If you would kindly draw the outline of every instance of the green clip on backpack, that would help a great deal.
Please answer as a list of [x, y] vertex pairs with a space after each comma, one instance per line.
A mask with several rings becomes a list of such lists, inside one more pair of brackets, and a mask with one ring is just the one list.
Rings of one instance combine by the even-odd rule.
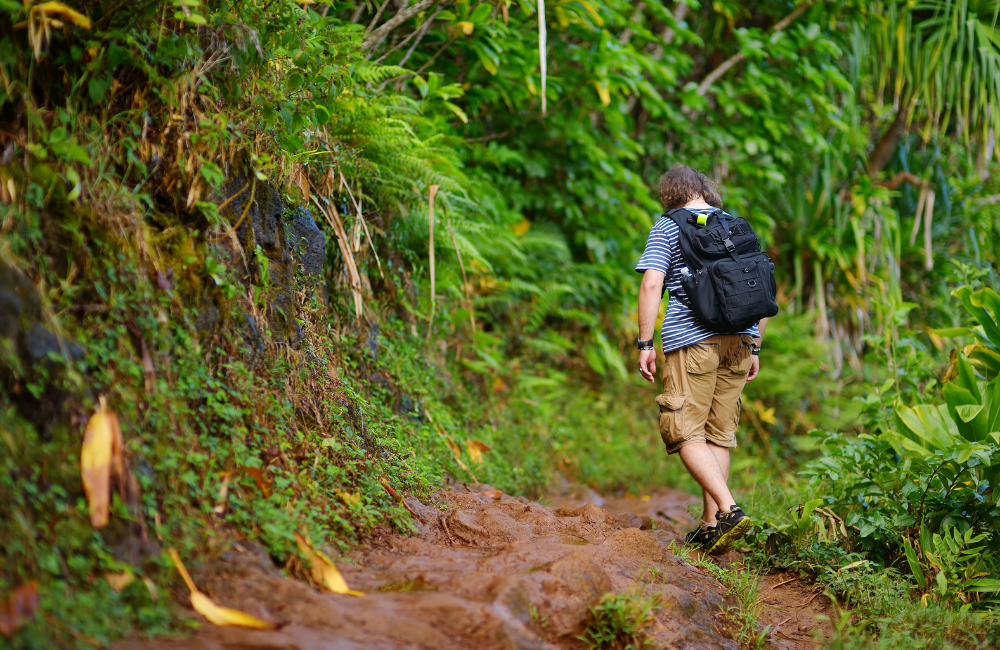
[[682, 277], [681, 284], [686, 294], [684, 302], [692, 309], [701, 324], [708, 329], [720, 333], [735, 333], [745, 330], [761, 319], [777, 315], [778, 307], [775, 301], [776, 287], [774, 276], [774, 265], [762, 250], [758, 238], [749, 223], [744, 218], [728, 216], [719, 209], [707, 215], [697, 216], [682, 208], [667, 211], [663, 216], [673, 220], [679, 228], [681, 253], [687, 268]]

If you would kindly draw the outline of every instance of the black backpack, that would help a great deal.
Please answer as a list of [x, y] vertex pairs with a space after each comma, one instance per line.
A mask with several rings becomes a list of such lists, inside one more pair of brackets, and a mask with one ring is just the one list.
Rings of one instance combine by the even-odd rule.
[[682, 302], [691, 308], [702, 325], [708, 329], [721, 333], [736, 333], [747, 329], [760, 320], [777, 314], [778, 307], [775, 301], [776, 287], [774, 276], [774, 265], [762, 250], [758, 238], [750, 225], [745, 219], [728, 215], [718, 209], [707, 215], [695, 215], [683, 208], [668, 210], [663, 216], [673, 220], [681, 230], [679, 240], [682, 256], [688, 268], [680, 281], [687, 297]]

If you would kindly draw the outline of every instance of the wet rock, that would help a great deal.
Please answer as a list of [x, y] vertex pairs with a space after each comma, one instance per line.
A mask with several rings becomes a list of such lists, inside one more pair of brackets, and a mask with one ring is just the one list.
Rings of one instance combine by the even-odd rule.
[[310, 275], [318, 276], [322, 275], [325, 257], [326, 237], [317, 226], [310, 211], [303, 207], [297, 207], [291, 211], [291, 221], [290, 225], [291, 241], [294, 259], [301, 264], [304, 272]]
[[472, 512], [465, 510], [455, 510], [447, 518], [448, 527], [455, 538], [469, 545], [488, 548], [500, 548], [527, 534], [526, 530], [516, 521], [501, 511], [491, 509]]
[[[65, 424], [69, 419], [68, 408], [81, 397], [87, 393], [87, 388], [71, 384], [63, 371], [64, 363], [80, 358], [83, 350], [71, 340], [59, 337], [44, 325], [40, 299], [30, 279], [17, 269], [0, 259], [0, 387], [5, 387], [14, 398], [14, 404], [20, 413], [37, 427], [44, 439], [49, 439], [55, 427]], [[38, 398], [23, 385], [29, 383], [44, 383], [45, 389]]]
[[[284, 220], [284, 204], [278, 192], [266, 182], [256, 181], [245, 175], [237, 175], [224, 186], [224, 195], [229, 202], [220, 214], [235, 226], [235, 233], [223, 233], [212, 243], [216, 253], [237, 282], [265, 288], [266, 309], [263, 315], [267, 320], [268, 328], [279, 341], [296, 344], [304, 337], [296, 319], [297, 307], [295, 300], [295, 265]], [[308, 229], [305, 218], [299, 218], [301, 228]]]
[[613, 514], [611, 518], [614, 523], [621, 528], [642, 528], [643, 522], [642, 518], [638, 515], [628, 512]]
[[587, 504], [574, 510], [556, 510], [556, 516], [563, 517], [580, 517], [584, 522], [595, 524], [605, 524], [610, 518], [609, 513], [592, 503]]

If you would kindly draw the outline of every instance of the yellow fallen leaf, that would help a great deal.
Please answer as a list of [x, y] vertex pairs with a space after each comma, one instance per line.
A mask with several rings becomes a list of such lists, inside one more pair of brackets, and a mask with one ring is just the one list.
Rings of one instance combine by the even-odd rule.
[[121, 453], [121, 432], [117, 416], [106, 408], [106, 404], [102, 396], [100, 410], [91, 417], [86, 428], [81, 453], [81, 476], [89, 507], [91, 523], [96, 528], [101, 528], [108, 523], [112, 472], [121, 477], [125, 471]]
[[213, 624], [221, 626], [230, 626], [263, 629], [274, 629], [278, 626], [266, 622], [244, 612], [218, 605], [202, 592], [193, 591], [190, 598], [193, 608]]
[[213, 508], [216, 513], [221, 515], [225, 513], [227, 505], [228, 489], [233, 472], [228, 472], [223, 475], [223, 480], [218, 492], [217, 505]]
[[159, 597], [159, 594], [154, 582], [148, 577], [144, 577], [142, 580], [148, 591], [153, 601], [158, 601]]
[[342, 492], [338, 492], [338, 496], [348, 505], [358, 505], [361, 501], [361, 497], [359, 493], [351, 493], [340, 491]]
[[61, 2], [54, 1], [50, 1], [35, 5], [31, 9], [32, 12], [43, 12], [47, 14], [58, 14], [63, 16], [78, 26], [87, 29], [91, 29], [91, 20], [86, 16], [74, 10]]
[[135, 580], [135, 576], [129, 571], [124, 571], [119, 573], [107, 573], [104, 575], [105, 579], [115, 592], [120, 592]]
[[217, 605], [206, 595], [198, 590], [175, 549], [169, 548], [168, 552], [175, 566], [191, 592], [191, 603], [194, 609], [212, 623], [221, 626], [231, 626], [261, 629], [276, 629], [276, 625], [268, 623], [241, 611]]
[[458, 25], [461, 29], [463, 33], [467, 36], [472, 34], [474, 29], [474, 23], [465, 21], [460, 21], [462, 22], [458, 22]]
[[334, 593], [358, 596], [364, 596], [364, 593], [349, 589], [345, 579], [330, 559], [323, 553], [314, 549], [311, 544], [296, 530], [294, 536], [301, 552], [307, 559], [313, 579], [319, 584]]
[[467, 443], [469, 454], [472, 460], [478, 464], [483, 464], [483, 459], [482, 454], [492, 449], [485, 443], [478, 440], [470, 440]]

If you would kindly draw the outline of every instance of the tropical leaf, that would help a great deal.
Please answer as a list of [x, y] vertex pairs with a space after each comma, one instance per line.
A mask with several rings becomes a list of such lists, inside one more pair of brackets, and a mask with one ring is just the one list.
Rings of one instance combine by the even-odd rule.
[[924, 455], [928, 455], [934, 451], [950, 449], [961, 439], [961, 433], [949, 414], [947, 405], [919, 405], [912, 407], [897, 405], [895, 412], [897, 428], [902, 437], [915, 444], [911, 449]]
[[264, 621], [241, 611], [217, 605], [213, 600], [197, 589], [191, 577], [175, 549], [169, 548], [168, 553], [190, 591], [190, 601], [195, 610], [215, 625], [224, 626], [246, 627], [260, 629], [274, 629], [279, 626]]
[[363, 593], [349, 589], [347, 584], [341, 573], [327, 556], [313, 547], [299, 531], [294, 531], [294, 536], [299, 549], [308, 562], [313, 579], [324, 588], [334, 593], [358, 596], [364, 596]]

